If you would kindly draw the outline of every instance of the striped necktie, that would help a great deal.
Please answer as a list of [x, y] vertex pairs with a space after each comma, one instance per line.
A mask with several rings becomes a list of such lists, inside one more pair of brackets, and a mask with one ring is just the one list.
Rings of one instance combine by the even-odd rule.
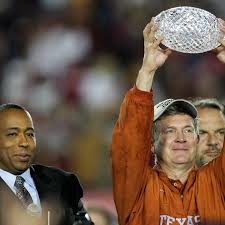
[[33, 202], [32, 198], [30, 194], [24, 186], [25, 179], [21, 176], [16, 176], [16, 180], [14, 186], [16, 189], [16, 195], [21, 201], [25, 207], [25, 208], [32, 203], [33, 203]]

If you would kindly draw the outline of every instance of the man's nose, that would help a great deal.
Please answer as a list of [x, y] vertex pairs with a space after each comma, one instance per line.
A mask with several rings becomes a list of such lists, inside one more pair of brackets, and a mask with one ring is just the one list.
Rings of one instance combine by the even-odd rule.
[[186, 142], [186, 138], [183, 132], [181, 131], [177, 131], [176, 141], [179, 142]]
[[218, 145], [218, 139], [215, 134], [208, 134], [208, 138], [207, 143], [209, 145]]
[[19, 139], [19, 146], [24, 147], [28, 147], [29, 144], [27, 139], [26, 135], [22, 134], [20, 134]]

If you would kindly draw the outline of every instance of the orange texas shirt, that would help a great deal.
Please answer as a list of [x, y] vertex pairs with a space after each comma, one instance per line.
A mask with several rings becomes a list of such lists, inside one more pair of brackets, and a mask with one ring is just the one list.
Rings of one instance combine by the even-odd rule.
[[187, 181], [184, 186], [179, 180], [170, 180], [165, 173], [156, 168], [150, 168], [149, 163], [151, 155], [151, 132], [153, 121], [153, 93], [141, 91], [135, 87], [127, 93], [121, 107], [119, 117], [113, 131], [111, 151], [113, 182], [113, 193], [118, 215], [119, 225], [194, 225], [198, 224], [211, 225], [225, 225], [225, 154], [224, 149], [219, 157], [199, 169], [193, 169], [189, 175]]

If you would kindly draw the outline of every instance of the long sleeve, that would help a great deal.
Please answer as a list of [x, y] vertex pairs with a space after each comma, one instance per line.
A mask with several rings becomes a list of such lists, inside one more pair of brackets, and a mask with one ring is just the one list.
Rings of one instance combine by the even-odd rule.
[[120, 225], [128, 224], [131, 216], [138, 209], [135, 207], [140, 207], [141, 202], [140, 199], [145, 189], [147, 178], [147, 173], [149, 166], [151, 147], [151, 135], [153, 116], [153, 110], [152, 93], [141, 91], [134, 87], [127, 94], [121, 106], [119, 118], [114, 128], [112, 141], [111, 152], [112, 165], [114, 198], [117, 210], [119, 222]]

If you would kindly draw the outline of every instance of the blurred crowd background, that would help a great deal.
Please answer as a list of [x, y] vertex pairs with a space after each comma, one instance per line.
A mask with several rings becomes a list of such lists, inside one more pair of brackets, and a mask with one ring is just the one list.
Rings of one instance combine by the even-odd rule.
[[[35, 162], [55, 166], [74, 172], [79, 176], [88, 199], [99, 199], [106, 205], [112, 205], [111, 192], [111, 165], [109, 155], [112, 129], [119, 113], [119, 107], [126, 91], [134, 85], [135, 79], [142, 62], [143, 52], [143, 41], [142, 32], [146, 24], [150, 21], [151, 17], [168, 8], [185, 5], [203, 8], [224, 19], [225, 11], [224, 0], [191, 0], [187, 1], [177, 0], [47, 0], [0, 0], [0, 103], [13, 102], [25, 106], [32, 114], [36, 128], [38, 152]], [[177, 98], [200, 97], [216, 97], [225, 103], [225, 67], [216, 58], [212, 52], [201, 54], [190, 54], [174, 53], [166, 64], [157, 74], [154, 86], [156, 103], [168, 97]]]

